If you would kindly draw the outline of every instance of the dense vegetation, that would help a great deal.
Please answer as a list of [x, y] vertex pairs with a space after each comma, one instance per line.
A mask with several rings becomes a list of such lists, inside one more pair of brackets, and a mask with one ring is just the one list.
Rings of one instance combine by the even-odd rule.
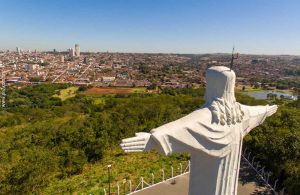
[[294, 70], [296, 69], [285, 69], [284, 72], [286, 75], [293, 76], [300, 76], [300, 70], [298, 69]]
[[[170, 157], [162, 157], [158, 159], [158, 155], [151, 152], [151, 155], [137, 154], [124, 155], [117, 149], [121, 139], [130, 136], [139, 131], [148, 131], [158, 126], [187, 114], [203, 103], [204, 89], [164, 90], [162, 94], [139, 94], [96, 96], [83, 95], [83, 89], [78, 90], [77, 95], [64, 100], [60, 99], [60, 91], [70, 86], [63, 84], [45, 84], [19, 88], [9, 88], [8, 93], [8, 109], [1, 110], [0, 121], [0, 194], [60, 193], [76, 191], [88, 191], [96, 183], [107, 182], [107, 178], [100, 176], [106, 173], [98, 173], [97, 178], [102, 181], [92, 181], [83, 188], [82, 183], [87, 173], [96, 175], [90, 167], [102, 169], [102, 163], [117, 160], [123, 170], [133, 174], [141, 174], [134, 166], [142, 168], [148, 161], [163, 165], [169, 161], [186, 160], [187, 156], [183, 155], [174, 155]], [[245, 143], [274, 174], [286, 187], [290, 194], [299, 194], [300, 184], [300, 158], [300, 129], [299, 118], [300, 102], [286, 103], [282, 101], [276, 102], [282, 104], [280, 111], [263, 125], [255, 130], [245, 139]], [[252, 98], [238, 95], [238, 99], [241, 103], [252, 105], [266, 103], [262, 101], [257, 101]], [[124, 177], [130, 178], [127, 172]], [[133, 161], [134, 157], [141, 158]], [[141, 164], [131, 165], [138, 162]]]
[[[299, 95], [300, 83], [300, 82], [295, 80], [279, 80], [269, 79], [271, 80], [265, 79], [259, 79], [255, 77], [253, 77], [249, 79], [250, 85], [256, 87], [254, 88], [259, 88], [260, 86], [263, 88], [267, 89], [270, 87], [274, 87], [277, 89], [281, 90], [294, 89]], [[260, 83], [261, 83], [261, 85], [257, 84]]]
[[285, 106], [281, 106], [277, 114], [270, 118], [262, 125], [258, 127], [247, 136], [244, 141], [246, 147], [251, 149], [251, 151], [255, 153], [256, 159], [262, 161], [268, 171], [272, 171], [274, 178], [279, 178], [290, 194], [300, 194], [300, 122], [300, 102], [298, 99], [296, 102], [290, 103]]

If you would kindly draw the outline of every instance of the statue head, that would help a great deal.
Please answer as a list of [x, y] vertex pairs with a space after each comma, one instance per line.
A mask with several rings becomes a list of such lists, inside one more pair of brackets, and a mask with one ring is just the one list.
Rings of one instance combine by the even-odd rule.
[[206, 90], [205, 94], [206, 104], [211, 108], [213, 116], [213, 122], [223, 125], [228, 124], [228, 125], [233, 124], [237, 122], [241, 122], [244, 114], [239, 103], [236, 102], [234, 91], [236, 77], [234, 72], [227, 67], [223, 66], [213, 66], [206, 71]]
[[207, 102], [211, 102], [215, 100], [217, 98], [223, 98], [229, 101], [235, 101], [234, 90], [236, 77], [234, 71], [230, 70], [228, 67], [222, 66], [214, 66], [206, 70], [206, 83], [207, 83], [206, 87], [205, 98]]

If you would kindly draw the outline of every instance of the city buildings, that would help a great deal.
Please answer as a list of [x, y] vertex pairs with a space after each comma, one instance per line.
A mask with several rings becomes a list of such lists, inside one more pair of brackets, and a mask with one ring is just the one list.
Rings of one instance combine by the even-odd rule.
[[[212, 65], [221, 65], [228, 66], [230, 62], [230, 54], [211, 54], [195, 55], [175, 54], [111, 53], [107, 52], [101, 53], [84, 53], [77, 57], [75, 54], [75, 49], [71, 48], [66, 52], [22, 52], [22, 56], [17, 52], [5, 52], [0, 54], [0, 61], [4, 69], [8, 71], [7, 78], [13, 80], [13, 77], [21, 78], [17, 82], [29, 84], [33, 80], [37, 80], [37, 77], [43, 79], [40, 81], [47, 82], [52, 81], [61, 83], [86, 84], [97, 86], [116, 86], [125, 87], [140, 86], [144, 87], [153, 86], [177, 88], [195, 87], [205, 85], [204, 78], [206, 68]], [[283, 89], [285, 86], [276, 84], [283, 80], [293, 83], [300, 83], [300, 79], [296, 70], [300, 70], [299, 64], [300, 58], [296, 56], [270, 56], [248, 55], [242, 55], [235, 62], [233, 68], [238, 74], [237, 85], [243, 86], [248, 85], [254, 86], [255, 85], [270, 89], [275, 89], [277, 85]], [[289, 89], [296, 86], [288, 85]], [[17, 50], [21, 53], [21, 48]]]

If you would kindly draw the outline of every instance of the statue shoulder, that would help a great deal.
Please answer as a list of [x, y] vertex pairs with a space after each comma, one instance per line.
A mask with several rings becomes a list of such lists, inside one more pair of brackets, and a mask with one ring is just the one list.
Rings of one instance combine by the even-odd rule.
[[211, 110], [207, 107], [202, 107], [204, 108], [200, 108], [194, 111], [188, 115], [187, 116], [191, 115], [189, 116], [193, 118], [194, 118], [199, 121], [202, 121], [211, 122], [212, 117]]
[[187, 125], [195, 123], [211, 124], [212, 120], [212, 114], [211, 110], [207, 107], [202, 107], [192, 112], [184, 117], [180, 118], [182, 119], [177, 119], [183, 124]]
[[198, 109], [183, 117], [156, 128], [152, 130], [151, 129], [151, 133], [157, 132], [159, 130], [163, 130], [165, 131], [177, 129], [185, 129], [186, 127], [191, 125], [195, 123], [199, 123], [210, 124], [212, 120], [212, 117], [210, 109], [206, 107], [204, 107]]

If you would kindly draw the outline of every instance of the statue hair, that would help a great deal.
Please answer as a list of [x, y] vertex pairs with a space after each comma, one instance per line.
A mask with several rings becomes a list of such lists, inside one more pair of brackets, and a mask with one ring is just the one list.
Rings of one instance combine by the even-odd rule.
[[215, 123], [223, 125], [229, 125], [239, 123], [242, 121], [244, 114], [243, 110], [241, 109], [241, 105], [237, 102], [236, 101], [231, 103], [227, 100], [224, 98], [217, 98], [211, 103], [210, 108], [212, 112], [212, 122]]

